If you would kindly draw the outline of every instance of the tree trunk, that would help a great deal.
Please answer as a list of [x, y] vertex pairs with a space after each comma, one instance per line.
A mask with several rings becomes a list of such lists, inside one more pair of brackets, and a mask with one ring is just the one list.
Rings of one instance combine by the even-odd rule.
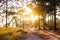
[[24, 16], [23, 18], [23, 30], [24, 28]]
[[39, 31], [40, 29], [40, 13], [39, 15]]
[[8, 3], [7, 5], [7, 0], [6, 1], [6, 29], [7, 27], [7, 9]]
[[17, 26], [17, 20], [15, 18], [16, 28]]
[[52, 20], [52, 17], [50, 12], [49, 16], [50, 15], [49, 25], [49, 29], [52, 30], [52, 22], [51, 24]]
[[52, 26], [54, 29], [54, 24], [53, 26], [54, 22], [54, 17], [52, 13], [52, 24], [53, 22]]
[[56, 6], [54, 4], [54, 30], [58, 29], [56, 27]]
[[49, 24], [49, 13], [48, 16], [48, 26], [50, 29]]
[[43, 28], [45, 31], [45, 21], [46, 23], [45, 18], [46, 14], [44, 12], [43, 17]]

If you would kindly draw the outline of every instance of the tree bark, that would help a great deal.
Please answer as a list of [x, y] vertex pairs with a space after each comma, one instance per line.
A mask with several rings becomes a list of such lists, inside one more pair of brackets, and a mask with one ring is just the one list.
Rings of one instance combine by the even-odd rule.
[[7, 3], [9, 1], [6, 0], [6, 27], [7, 29], [7, 8], [8, 4]]
[[46, 23], [45, 18], [46, 14], [44, 12], [43, 19], [43, 28], [45, 31], [45, 21]]
[[54, 30], [57, 30], [56, 25], [56, 6], [54, 4]]
[[39, 31], [40, 29], [40, 13], [39, 15]]

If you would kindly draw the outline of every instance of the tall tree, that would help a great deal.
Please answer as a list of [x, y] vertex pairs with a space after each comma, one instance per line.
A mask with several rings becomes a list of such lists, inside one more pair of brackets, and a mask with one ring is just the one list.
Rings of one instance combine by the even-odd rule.
[[60, 5], [59, 1], [60, 2], [59, 0], [49, 0], [50, 4], [53, 8], [54, 14], [54, 30], [56, 30], [57, 29], [56, 24], [56, 5], [57, 7], [59, 3]]
[[7, 9], [8, 3], [7, 5], [8, 0], [6, 0], [6, 29], [7, 27], [7, 13], [8, 13]]

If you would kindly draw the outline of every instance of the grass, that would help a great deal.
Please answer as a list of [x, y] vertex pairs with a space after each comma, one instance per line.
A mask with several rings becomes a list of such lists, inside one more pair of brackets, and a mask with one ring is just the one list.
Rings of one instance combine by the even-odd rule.
[[24, 35], [21, 31], [20, 33], [21, 28], [15, 27], [17, 28], [6, 28], [2, 27], [4, 28], [0, 28], [0, 40], [17, 40], [19, 38], [23, 38], [24, 36]]

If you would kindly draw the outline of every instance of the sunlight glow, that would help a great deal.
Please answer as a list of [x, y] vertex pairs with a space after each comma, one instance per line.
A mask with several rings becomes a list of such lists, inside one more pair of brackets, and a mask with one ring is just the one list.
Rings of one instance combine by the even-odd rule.
[[0, 7], [2, 4], [3, 3], [0, 3]]
[[60, 19], [60, 16], [55, 16], [59, 19]]
[[43, 17], [40, 15], [39, 17], [42, 19]]
[[[15, 12], [16, 14], [13, 15], [13, 18], [12, 15], [8, 15], [8, 17], [7, 17], [7, 23], [11, 23], [9, 25], [12, 27], [13, 26], [13, 27], [16, 27], [16, 23], [15, 23], [15, 20], [13, 19], [14, 16], [16, 16], [18, 20], [19, 19], [19, 21], [21, 20], [22, 22], [24, 18], [24, 20], [28, 20], [29, 21], [29, 20], [32, 20], [32, 21], [36, 19], [36, 20], [38, 20], [38, 17], [37, 16], [35, 17], [34, 13], [32, 13], [32, 9], [33, 7], [36, 7], [36, 4], [35, 3], [36, 0], [8, 0], [8, 5], [7, 4], [8, 12]], [[6, 17], [5, 16], [6, 16], [6, 12], [4, 12], [6, 10], [6, 3], [5, 2], [6, 0], [2, 1], [0, 4], [1, 7], [0, 7], [0, 13], [2, 13], [2, 15], [1, 18], [3, 18], [3, 21], [2, 21], [2, 19], [0, 19], [0, 26], [3, 26], [6, 25]], [[20, 11], [19, 13], [18, 10], [21, 10], [21, 9], [26, 10], [23, 12]], [[29, 16], [28, 16], [25, 19], [24, 16], [29, 15]], [[3, 14], [3, 12], [5, 13]], [[2, 17], [3, 15], [4, 17]], [[32, 4], [30, 5], [30, 4]], [[34, 1], [34, 2], [33, 1]], [[1, 6], [2, 5], [2, 6]], [[22, 13], [22, 14], [21, 14]], [[5, 15], [4, 14], [5, 14]], [[21, 14], [21, 15], [20, 15]], [[3, 23], [2, 22], [3, 22]]]
[[30, 16], [23, 19], [25, 20], [34, 22], [35, 21], [39, 19], [39, 16], [35, 16], [34, 14], [30, 14]]
[[2, 11], [4, 10], [0, 10], [0, 13], [4, 12]]
[[22, 14], [25, 15], [29, 15], [32, 11], [30, 8], [26, 7], [25, 8], [26, 11]]
[[13, 27], [11, 26], [16, 27], [16, 24], [14, 19], [10, 24], [10, 27]]

